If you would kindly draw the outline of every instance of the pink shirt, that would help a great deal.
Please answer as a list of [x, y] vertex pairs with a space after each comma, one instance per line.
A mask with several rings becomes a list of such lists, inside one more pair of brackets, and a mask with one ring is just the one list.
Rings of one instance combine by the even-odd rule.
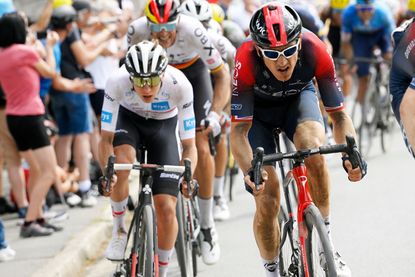
[[6, 114], [15, 115], [40, 115], [45, 113], [45, 109], [43, 104], [39, 95], [40, 87], [40, 76], [34, 67], [34, 64], [38, 62], [40, 57], [31, 46], [20, 44], [15, 44], [11, 46], [0, 50], [0, 82], [4, 92], [7, 101], [6, 108]]

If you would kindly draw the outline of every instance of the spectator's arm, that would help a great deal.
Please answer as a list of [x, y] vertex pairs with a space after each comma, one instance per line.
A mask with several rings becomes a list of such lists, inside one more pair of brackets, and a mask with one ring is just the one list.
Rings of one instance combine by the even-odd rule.
[[80, 66], [84, 68], [91, 63], [105, 50], [107, 46], [107, 42], [99, 44], [95, 49], [87, 49], [87, 48], [82, 40], [79, 40], [71, 44], [71, 49], [74, 54], [75, 57], [77, 62]]
[[38, 20], [33, 24], [29, 27], [33, 32], [37, 32], [40, 31], [45, 30], [48, 26], [53, 10], [53, 0], [47, 0], [46, 3], [46, 4], [43, 9]]

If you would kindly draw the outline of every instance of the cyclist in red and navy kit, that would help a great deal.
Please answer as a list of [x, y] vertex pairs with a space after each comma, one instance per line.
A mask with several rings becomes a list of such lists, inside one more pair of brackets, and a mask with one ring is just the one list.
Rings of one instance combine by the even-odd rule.
[[415, 124], [414, 120], [415, 116], [415, 110], [414, 106], [415, 100], [415, 53], [414, 49], [415, 41], [415, 30], [414, 17], [404, 23], [394, 31], [392, 36], [395, 47], [392, 62], [392, 67], [390, 73], [390, 81], [389, 86], [392, 97], [392, 106], [395, 116], [401, 127], [405, 142], [409, 151], [415, 159], [414, 147], [415, 145]]
[[[351, 119], [344, 111], [342, 93], [337, 83], [333, 61], [324, 44], [317, 36], [303, 28], [298, 14], [290, 6], [271, 1], [256, 11], [250, 21], [250, 34], [252, 39], [243, 43], [236, 53], [232, 93], [232, 119], [231, 140], [233, 153], [244, 174], [247, 190], [253, 193], [256, 204], [256, 211], [253, 225], [256, 240], [267, 276], [278, 276], [279, 237], [277, 216], [279, 211], [279, 184], [277, 174], [273, 166], [266, 166], [262, 176], [266, 183], [257, 191], [249, 176], [253, 149], [260, 146], [264, 148], [266, 154], [275, 153], [275, 144], [273, 138], [273, 128], [281, 128], [294, 143], [297, 149], [318, 147], [325, 143], [324, 127], [315, 88], [311, 79], [316, 78], [323, 103], [333, 123], [334, 137], [337, 143], [345, 143], [346, 134], [356, 135]], [[319, 155], [305, 159], [311, 184], [320, 184], [312, 188], [312, 197], [322, 213], [330, 237], [329, 202], [329, 172], [324, 157]], [[350, 181], [358, 181], [364, 176], [359, 168], [353, 170], [346, 154], [342, 159]], [[335, 254], [338, 276], [350, 276], [350, 270], [336, 251]]]

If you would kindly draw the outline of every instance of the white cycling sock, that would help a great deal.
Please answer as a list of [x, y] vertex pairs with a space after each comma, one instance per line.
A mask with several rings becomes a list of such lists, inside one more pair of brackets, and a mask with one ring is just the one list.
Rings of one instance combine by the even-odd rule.
[[214, 180], [214, 196], [218, 196], [221, 197], [223, 196], [224, 184], [224, 176], [220, 176], [222, 177], [215, 177]]
[[160, 277], [164, 277], [167, 276], [169, 262], [173, 252], [174, 248], [173, 248], [169, 250], [163, 250], [159, 248], [157, 248], [157, 252], [159, 259], [159, 275]]
[[90, 190], [91, 186], [91, 180], [87, 179], [88, 180], [79, 181], [79, 190], [82, 192], [86, 192]]
[[111, 201], [110, 199], [112, 211], [113, 221], [113, 236], [117, 235], [120, 229], [126, 232], [126, 228], [124, 220], [126, 209], [126, 208], [128, 201], [128, 197], [126, 198], [120, 202], [116, 202], [111, 199]]
[[268, 260], [261, 258], [262, 260], [262, 264], [264, 268], [266, 277], [279, 277], [279, 266], [278, 268], [279, 261], [279, 257], [278, 255], [272, 260]]
[[207, 199], [203, 199], [199, 197], [198, 199], [199, 203], [200, 211], [200, 221], [201, 227], [202, 229], [206, 229], [210, 228], [214, 226], [213, 213], [212, 215], [213, 198]]

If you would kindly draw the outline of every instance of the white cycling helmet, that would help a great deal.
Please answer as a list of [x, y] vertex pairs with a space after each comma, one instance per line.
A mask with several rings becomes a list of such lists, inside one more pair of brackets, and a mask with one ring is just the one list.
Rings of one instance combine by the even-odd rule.
[[127, 70], [132, 77], [148, 77], [157, 76], [163, 74], [168, 64], [168, 60], [166, 52], [159, 44], [150, 41], [145, 40], [132, 46], [131, 46], [126, 55], [125, 65]]
[[186, 0], [181, 4], [180, 8], [180, 12], [187, 15], [197, 18], [199, 21], [204, 22], [209, 21], [212, 17], [212, 10], [210, 4], [205, 0]]

